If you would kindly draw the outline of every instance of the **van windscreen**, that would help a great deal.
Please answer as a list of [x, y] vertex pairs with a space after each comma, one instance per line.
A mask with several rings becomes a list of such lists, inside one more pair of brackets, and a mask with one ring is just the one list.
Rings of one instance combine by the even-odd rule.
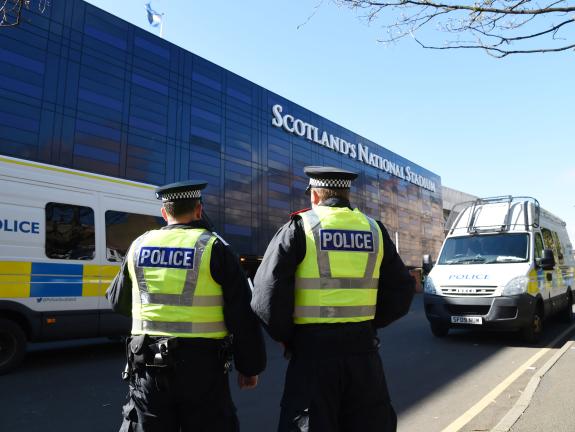
[[529, 235], [525, 233], [519, 234], [503, 233], [505, 234], [482, 235], [458, 237], [453, 237], [447, 239], [438, 262], [438, 264], [450, 265], [451, 264], [481, 264], [523, 262], [527, 261], [529, 256]]

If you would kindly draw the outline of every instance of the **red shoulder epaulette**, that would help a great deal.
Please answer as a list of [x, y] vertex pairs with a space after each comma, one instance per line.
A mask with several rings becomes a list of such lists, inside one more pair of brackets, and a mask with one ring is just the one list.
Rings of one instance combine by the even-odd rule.
[[294, 212], [290, 214], [290, 218], [292, 219], [296, 216], [300, 214], [308, 211], [312, 209], [310, 208], [305, 208]]

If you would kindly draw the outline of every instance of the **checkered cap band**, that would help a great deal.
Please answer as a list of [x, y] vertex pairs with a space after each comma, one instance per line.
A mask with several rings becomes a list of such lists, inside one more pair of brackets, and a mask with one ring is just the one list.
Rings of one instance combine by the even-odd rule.
[[162, 194], [161, 197], [162, 201], [170, 201], [182, 199], [197, 199], [201, 197], [201, 190], [190, 190], [192, 191], [187, 191], [170, 193]]
[[310, 178], [310, 186], [318, 188], [351, 188], [352, 180], [334, 179], [318, 179]]

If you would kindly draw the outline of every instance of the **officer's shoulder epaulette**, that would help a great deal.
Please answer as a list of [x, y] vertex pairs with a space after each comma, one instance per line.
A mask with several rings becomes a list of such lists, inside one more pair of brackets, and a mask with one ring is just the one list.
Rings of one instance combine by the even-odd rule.
[[212, 234], [225, 246], [229, 246], [229, 242], [228, 244], [219, 234], [214, 231], [212, 231]]
[[305, 208], [294, 212], [290, 214], [290, 219], [294, 219], [295, 217], [301, 215], [299, 214], [304, 213], [312, 209], [310, 208]]

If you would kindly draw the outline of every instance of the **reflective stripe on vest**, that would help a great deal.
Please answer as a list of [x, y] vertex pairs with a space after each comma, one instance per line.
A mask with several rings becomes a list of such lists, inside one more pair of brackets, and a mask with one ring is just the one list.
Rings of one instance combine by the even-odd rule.
[[[356, 210], [320, 206], [301, 215], [306, 235], [306, 256], [296, 269], [295, 290], [296, 302], [294, 310], [294, 320], [296, 324], [356, 322], [373, 319], [376, 307], [379, 278], [379, 269], [384, 254], [381, 231], [375, 221]], [[326, 240], [329, 233], [332, 240], [338, 235], [339, 241], [337, 245], [335, 239], [330, 246]], [[358, 240], [354, 243], [355, 238], [362, 239], [361, 245]], [[370, 240], [369, 246], [366, 239]]]
[[[128, 267], [133, 284], [132, 334], [143, 334], [188, 337], [199, 337], [220, 339], [228, 334], [223, 317], [223, 296], [221, 286], [215, 282], [211, 276], [210, 267], [211, 252], [215, 237], [211, 232], [199, 229], [174, 229], [172, 230], [154, 230], [143, 235], [134, 242], [128, 253]], [[143, 249], [147, 249], [148, 255], [142, 255]], [[155, 263], [149, 258], [155, 254]]]

